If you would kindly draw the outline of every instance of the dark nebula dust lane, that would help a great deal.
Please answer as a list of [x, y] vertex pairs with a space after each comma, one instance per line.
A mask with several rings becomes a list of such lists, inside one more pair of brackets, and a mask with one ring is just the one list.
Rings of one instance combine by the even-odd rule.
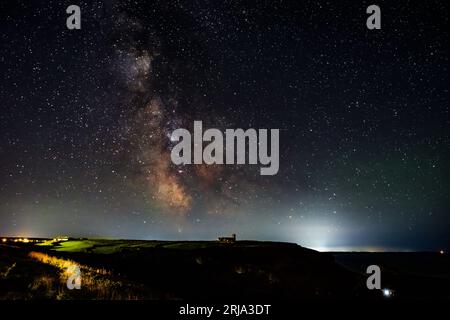
[[[236, 233], [240, 239], [277, 240], [294, 242], [317, 249], [432, 250], [450, 247], [450, 184], [450, 121], [448, 99], [448, 4], [442, 1], [424, 3], [415, 0], [406, 6], [385, 1], [379, 3], [383, 14], [381, 31], [366, 29], [366, 8], [358, 0], [333, 3], [322, 1], [105, 1], [81, 1], [82, 30], [66, 29], [66, 4], [59, 1], [18, 1], [0, 4], [1, 43], [0, 184], [0, 235], [49, 237], [58, 234], [89, 237], [112, 237], [136, 239], [214, 239], [219, 235]], [[194, 121], [202, 121], [205, 128], [280, 129], [280, 165], [277, 175], [261, 176], [258, 165], [173, 165], [169, 154], [176, 143], [169, 138], [176, 128], [192, 129]]]

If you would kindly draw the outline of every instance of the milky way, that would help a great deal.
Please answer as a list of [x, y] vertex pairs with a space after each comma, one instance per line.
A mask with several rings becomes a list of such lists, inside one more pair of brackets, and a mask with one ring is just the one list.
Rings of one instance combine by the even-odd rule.
[[[136, 174], [134, 178], [137, 186], [145, 196], [150, 197], [153, 203], [167, 215], [174, 216], [177, 222], [180, 216], [187, 217], [191, 215], [199, 216], [217, 213], [226, 215], [236, 208], [243, 193], [252, 194], [247, 188], [256, 189], [257, 185], [252, 185], [250, 174], [254, 174], [253, 169], [249, 171], [244, 165], [239, 168], [222, 168], [218, 166], [198, 166], [190, 167], [173, 165], [170, 158], [170, 151], [174, 144], [169, 138], [175, 128], [192, 127], [193, 119], [204, 119], [216, 127], [234, 123], [224, 115], [208, 112], [201, 90], [188, 85], [183, 81], [193, 82], [197, 78], [208, 79], [209, 75], [202, 69], [204, 65], [194, 66], [190, 55], [197, 54], [191, 52], [181, 57], [171, 54], [166, 34], [160, 31], [152, 18], [148, 19], [144, 11], [134, 14], [119, 6], [118, 11], [118, 21], [113, 31], [115, 54], [114, 69], [125, 90], [125, 98], [122, 107], [131, 111], [123, 128], [126, 139], [130, 144], [130, 148], [124, 148], [124, 152], [128, 154]], [[176, 35], [168, 41], [184, 41], [183, 35]], [[182, 20], [180, 25], [171, 26], [164, 22], [161, 27], [184, 28]], [[187, 75], [184, 79], [179, 79], [178, 74]], [[184, 51], [184, 47], [174, 49]], [[236, 172], [240, 173], [241, 177], [236, 176]], [[202, 206], [201, 210], [193, 209]]]
[[[2, 4], [1, 86], [0, 233], [5, 235], [48, 236], [65, 233], [75, 236], [117, 237], [151, 239], [212, 239], [219, 235], [235, 233], [241, 238], [290, 241], [317, 248], [353, 247], [362, 248], [438, 249], [448, 245], [450, 199], [448, 194], [450, 177], [448, 85], [448, 6], [443, 0], [427, 4], [416, 0], [405, 5], [379, 2], [383, 16], [382, 30], [366, 29], [366, 7], [356, 0], [339, 3], [283, 1], [113, 1], [81, 2], [82, 30], [67, 30], [65, 5], [55, 1], [28, 3], [19, 0], [13, 4]], [[202, 121], [205, 128], [280, 128], [280, 169], [275, 176], [261, 176], [255, 165], [173, 165], [169, 155], [175, 144], [169, 137], [176, 128], [192, 129], [194, 119]]]

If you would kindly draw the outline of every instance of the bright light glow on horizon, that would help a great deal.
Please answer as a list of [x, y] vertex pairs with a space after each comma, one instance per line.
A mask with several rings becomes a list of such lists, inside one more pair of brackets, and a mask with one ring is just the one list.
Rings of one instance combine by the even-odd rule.
[[316, 247], [312, 246], [308, 247], [308, 248], [321, 252], [374, 252], [372, 253], [381, 252], [412, 252], [415, 250], [409, 250], [395, 248], [381, 247], [361, 246], [363, 247], [355, 246], [348, 246], [336, 247], [328, 246], [330, 247], [320, 246]]
[[321, 252], [384, 252], [389, 251], [385, 249], [387, 248], [375, 247], [346, 247], [335, 247], [329, 246], [331, 247], [309, 247], [312, 249]]

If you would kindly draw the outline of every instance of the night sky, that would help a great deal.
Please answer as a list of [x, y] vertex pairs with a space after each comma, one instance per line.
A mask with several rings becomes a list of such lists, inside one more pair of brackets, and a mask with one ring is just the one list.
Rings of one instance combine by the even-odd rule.
[[[0, 98], [0, 235], [52, 237], [59, 234], [88, 237], [144, 239], [212, 239], [235, 232], [240, 239], [281, 240], [323, 250], [339, 249], [434, 250], [450, 248], [450, 117], [449, 113], [448, 6], [446, 1], [269, 1], [3, 1], [0, 5]], [[260, 176], [259, 165], [197, 165], [175, 166], [170, 159], [170, 134], [177, 128], [192, 128], [194, 120], [202, 120], [204, 128], [280, 128], [280, 167], [277, 176]], [[366, 7], [375, 3], [381, 7], [382, 30], [366, 29]], [[74, 3], [81, 7], [81, 30], [66, 29], [66, 7]]]

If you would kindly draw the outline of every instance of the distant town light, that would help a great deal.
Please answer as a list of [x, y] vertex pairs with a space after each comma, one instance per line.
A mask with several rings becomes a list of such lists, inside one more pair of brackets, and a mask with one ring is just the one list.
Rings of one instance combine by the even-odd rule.
[[444, 250], [440, 250], [440, 254], [444, 254], [445, 253]]
[[57, 237], [53, 238], [53, 242], [55, 242], [68, 241], [69, 239], [69, 237], [67, 236], [55, 236]]
[[386, 297], [391, 297], [392, 295], [392, 291], [389, 289], [385, 288], [384, 290], [383, 288], [383, 295]]
[[3, 238], [2, 241], [3, 242], [7, 242], [7, 238]]

